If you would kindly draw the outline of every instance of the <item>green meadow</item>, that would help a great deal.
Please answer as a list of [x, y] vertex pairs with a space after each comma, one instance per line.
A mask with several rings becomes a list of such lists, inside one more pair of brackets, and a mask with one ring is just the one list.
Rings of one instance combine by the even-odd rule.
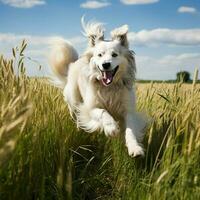
[[115, 138], [108, 138], [102, 133], [87, 133], [77, 128], [75, 122], [70, 118], [66, 104], [63, 99], [62, 90], [53, 86], [45, 79], [27, 77], [24, 63], [26, 43], [24, 41], [19, 49], [13, 49], [13, 58], [9, 60], [0, 55], [0, 200], [49, 200], [53, 199], [64, 200], [68, 199], [79, 200], [89, 199], [108, 200], [155, 200], [159, 199], [182, 200], [200, 200], [200, 86], [195, 81], [191, 84], [175, 83], [171, 84], [163, 83], [136, 84], [137, 98], [137, 108], [146, 114], [149, 120], [143, 144], [146, 151], [144, 158], [129, 158], [123, 139], [123, 134]]

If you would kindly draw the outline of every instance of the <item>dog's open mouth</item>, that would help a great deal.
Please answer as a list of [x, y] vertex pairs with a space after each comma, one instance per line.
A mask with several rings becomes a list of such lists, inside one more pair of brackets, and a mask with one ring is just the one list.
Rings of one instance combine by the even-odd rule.
[[104, 86], [107, 86], [111, 84], [116, 73], [119, 67], [118, 65], [116, 68], [115, 66], [115, 69], [108, 71], [101, 71], [102, 75], [102, 79], [101, 80]]

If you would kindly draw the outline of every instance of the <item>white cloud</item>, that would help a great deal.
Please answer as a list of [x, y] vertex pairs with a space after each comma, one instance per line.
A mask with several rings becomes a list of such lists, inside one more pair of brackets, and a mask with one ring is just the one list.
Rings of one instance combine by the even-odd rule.
[[[43, 36], [23, 35], [16, 34], [10, 33], [0, 33], [0, 54], [2, 54], [7, 58], [13, 57], [12, 56], [12, 48], [21, 44], [22, 40], [24, 39], [26, 40], [28, 45], [25, 51], [25, 57], [29, 57], [33, 60], [26, 59], [27, 73], [29, 75], [36, 76], [34, 75], [44, 76], [48, 75], [50, 73], [50, 69], [48, 66], [47, 55], [49, 51], [49, 47], [52, 43], [52, 41], [61, 39], [65, 39], [63, 37], [59, 36]], [[73, 44], [78, 51], [82, 50], [87, 45], [85, 44], [86, 40], [87, 39], [82, 36], [74, 36], [74, 37], [67, 39], [67, 40]], [[39, 70], [38, 66], [42, 64], [42, 70]]]
[[199, 68], [200, 58], [200, 53], [182, 53], [184, 54], [172, 55], [167, 55], [159, 58], [146, 56], [136, 56], [137, 69], [138, 69], [137, 77], [140, 79], [153, 79], [160, 80], [175, 79], [176, 73], [183, 70], [189, 71], [192, 75], [193, 77], [193, 73], [195, 69], [195, 68]]
[[80, 7], [90, 9], [96, 9], [106, 7], [112, 4], [106, 1], [99, 1], [93, 0], [89, 0], [85, 2], [80, 5]]
[[[15, 45], [24, 39], [31, 45], [47, 45], [51, 44], [51, 41], [59, 39], [64, 39], [63, 37], [59, 36], [42, 36], [24, 35], [19, 35], [11, 33], [0, 33], [0, 42], [5, 43], [15, 44]], [[67, 39], [71, 42], [75, 45], [78, 45], [84, 42], [85, 42], [85, 38], [81, 36], [76, 36], [72, 38]]]
[[150, 4], [159, 2], [159, 0], [120, 0], [123, 4], [130, 5], [145, 4]]
[[180, 13], [192, 13], [193, 14], [197, 12], [196, 8], [192, 7], [184, 6], [180, 6], [182, 7], [179, 7], [177, 11]]
[[[2, 54], [6, 56], [7, 57], [11, 57], [12, 54], [11, 49], [16, 46], [20, 45], [24, 38], [28, 45], [26, 53], [26, 56], [30, 57], [34, 59], [39, 59], [44, 58], [47, 53], [50, 46], [53, 42], [54, 41], [66, 39], [64, 38], [60, 36], [43, 36], [23, 35], [19, 35], [11, 33], [0, 33], [0, 54]], [[82, 36], [75, 36], [67, 39], [67, 41], [73, 44], [73, 46], [79, 51], [86, 47], [85, 41], [86, 43], [86, 38]]]
[[173, 55], [169, 55], [165, 56], [162, 58], [158, 60], [158, 64], [163, 65], [171, 66], [176, 65], [180, 67], [182, 66], [183, 67], [191, 66], [191, 62], [195, 61], [193, 60], [198, 60], [198, 64], [200, 60], [200, 53], [183, 53], [185, 54]]
[[46, 4], [45, 0], [0, 0], [0, 2], [1, 2], [10, 6], [18, 8], [30, 8], [32, 7]]
[[163, 44], [168, 45], [178, 45], [195, 46], [199, 46], [200, 44], [200, 29], [169, 29], [157, 28], [159, 29], [147, 30], [142, 30], [138, 32], [130, 32], [128, 36], [129, 36], [129, 40], [133, 43], [133, 45], [155, 46]]

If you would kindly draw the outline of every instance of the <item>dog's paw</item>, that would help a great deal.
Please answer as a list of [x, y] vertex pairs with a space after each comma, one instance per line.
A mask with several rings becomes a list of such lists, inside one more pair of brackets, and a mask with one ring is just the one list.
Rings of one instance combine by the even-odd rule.
[[111, 116], [108, 115], [104, 116], [103, 123], [104, 132], [106, 136], [109, 136], [114, 137], [118, 135], [120, 131], [118, 123], [111, 117]]
[[139, 156], [144, 157], [145, 153], [144, 155], [144, 150], [141, 146], [137, 145], [133, 145], [135, 146], [128, 146], [128, 152], [129, 156], [134, 157], [141, 157]]

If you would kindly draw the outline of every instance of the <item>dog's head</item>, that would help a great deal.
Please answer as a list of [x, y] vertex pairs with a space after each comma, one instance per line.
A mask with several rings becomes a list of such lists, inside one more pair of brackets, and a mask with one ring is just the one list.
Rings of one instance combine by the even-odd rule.
[[93, 23], [95, 24], [90, 24], [84, 27], [87, 36], [89, 40], [89, 47], [88, 51], [90, 56], [89, 57], [90, 67], [99, 75], [95, 78], [101, 81], [104, 86], [108, 86], [113, 83], [115, 83], [124, 78], [122, 77], [130, 77], [130, 74], [134, 79], [135, 69], [135, 62], [134, 57], [132, 51], [129, 50], [127, 36], [128, 31], [128, 27], [129, 26], [125, 25], [114, 30], [111, 33], [112, 40], [108, 41], [104, 40], [104, 30], [102, 24], [98, 23]]

